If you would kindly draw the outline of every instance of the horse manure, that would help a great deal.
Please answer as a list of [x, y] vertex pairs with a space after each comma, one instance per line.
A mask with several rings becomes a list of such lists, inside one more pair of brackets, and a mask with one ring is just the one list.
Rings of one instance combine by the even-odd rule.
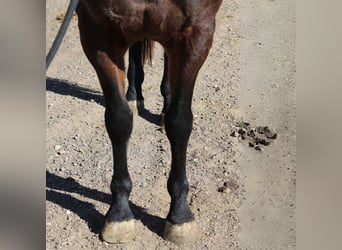
[[230, 136], [235, 137], [237, 137], [238, 136], [236, 131], [232, 131], [230, 134]]
[[253, 148], [258, 151], [262, 151], [262, 146], [269, 146], [271, 143], [271, 141], [277, 138], [277, 134], [271, 130], [268, 126], [256, 126], [254, 129], [249, 123], [245, 122], [241, 122], [236, 125], [236, 130], [232, 131], [230, 135], [234, 137], [239, 136], [237, 137], [241, 137], [242, 141], [247, 139], [249, 147]]
[[269, 139], [276, 139], [277, 138], [277, 134], [273, 132], [268, 128], [266, 128], [265, 131], [265, 136]]
[[238, 131], [239, 134], [242, 135], [246, 133], [246, 129], [242, 128], [241, 127]]
[[248, 131], [247, 134], [249, 136], [253, 138], [256, 136], [254, 130], [252, 129]]
[[255, 140], [256, 144], [261, 144], [265, 146], [268, 146], [270, 143], [270, 141], [266, 141], [268, 140], [262, 138], [256, 137]]
[[264, 128], [265, 127], [260, 126], [256, 127], [256, 132], [258, 132], [260, 134], [264, 134]]

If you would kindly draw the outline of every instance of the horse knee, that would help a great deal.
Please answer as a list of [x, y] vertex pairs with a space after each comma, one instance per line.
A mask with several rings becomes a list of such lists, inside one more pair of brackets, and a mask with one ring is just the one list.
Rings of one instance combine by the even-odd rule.
[[191, 111], [186, 112], [184, 111], [180, 111], [180, 110], [175, 114], [173, 114], [172, 110], [168, 110], [165, 116], [165, 130], [167, 135], [170, 140], [182, 141], [185, 140], [187, 141], [190, 135], [192, 130], [192, 126], [193, 116]]
[[129, 107], [127, 103], [121, 105], [114, 108], [110, 107], [110, 106], [106, 108], [105, 115], [105, 122], [107, 131], [112, 142], [121, 144], [122, 143], [126, 143], [130, 136], [132, 131], [133, 123], [133, 114]]

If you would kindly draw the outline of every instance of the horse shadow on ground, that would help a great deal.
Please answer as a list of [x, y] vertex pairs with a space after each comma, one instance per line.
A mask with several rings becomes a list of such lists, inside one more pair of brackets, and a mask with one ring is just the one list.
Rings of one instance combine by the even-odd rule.
[[[90, 203], [86, 201], [82, 201], [65, 192], [75, 193], [104, 203], [111, 204], [111, 195], [97, 190], [86, 187], [81, 185], [71, 178], [64, 178], [46, 171], [46, 200], [54, 203], [65, 209], [67, 209], [76, 214], [87, 223], [90, 230], [94, 233], [99, 234], [104, 223], [104, 215], [95, 209], [94, 204]], [[162, 232], [165, 222], [165, 220], [157, 216], [148, 214], [143, 208], [130, 202], [130, 206], [136, 220], [139, 220], [151, 231], [162, 237]]]
[[[72, 83], [65, 80], [56, 79], [47, 77], [46, 80], [46, 90], [62, 95], [70, 96], [78, 98], [83, 100], [90, 101], [94, 101], [100, 105], [105, 106], [105, 100], [103, 96], [102, 92], [77, 85], [76, 83]], [[138, 115], [150, 123], [160, 126], [160, 115], [152, 113], [149, 110], [145, 109], [143, 112]]]

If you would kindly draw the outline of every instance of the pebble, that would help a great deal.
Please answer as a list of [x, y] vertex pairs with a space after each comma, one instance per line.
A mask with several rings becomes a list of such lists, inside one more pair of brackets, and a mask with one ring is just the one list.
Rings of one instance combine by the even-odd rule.
[[80, 177], [76, 175], [72, 175], [68, 177], [69, 180], [73, 181], [77, 182], [76, 181], [80, 180]]
[[217, 190], [220, 192], [226, 193], [230, 193], [232, 191], [229, 187], [225, 186], [221, 187]]
[[61, 150], [60, 149], [63, 147], [61, 145], [57, 145], [54, 147], [55, 151]]
[[62, 151], [58, 151], [57, 154], [60, 155], [65, 154], [67, 152], [64, 150], [60, 150]]
[[77, 134], [73, 136], [72, 139], [77, 140], [79, 139], [79, 135]]

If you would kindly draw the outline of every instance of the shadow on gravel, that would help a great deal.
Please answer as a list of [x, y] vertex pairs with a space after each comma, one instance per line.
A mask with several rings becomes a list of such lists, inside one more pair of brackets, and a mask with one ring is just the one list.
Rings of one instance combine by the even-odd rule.
[[[104, 222], [104, 215], [103, 215], [95, 209], [94, 204], [84, 201], [82, 201], [64, 192], [75, 193], [104, 203], [111, 204], [111, 195], [81, 185], [71, 178], [63, 178], [47, 171], [46, 172], [46, 199], [76, 214], [87, 223], [91, 231], [99, 235]], [[143, 208], [130, 202], [130, 206], [135, 217], [135, 219], [140, 220], [147, 228], [161, 237], [165, 221], [161, 218], [157, 216], [148, 214]]]
[[[46, 90], [62, 95], [65, 95], [74, 97], [88, 101], [92, 100], [101, 105], [105, 107], [105, 101], [102, 92], [79, 86], [77, 84], [73, 83], [63, 80], [52, 78], [46, 77]], [[147, 110], [146, 110], [138, 115], [149, 122], [159, 126], [160, 124], [160, 115], [154, 114]]]
[[158, 126], [160, 126], [161, 122], [161, 115], [155, 114], [150, 112], [150, 111], [146, 109], [138, 115], [147, 121]]
[[47, 77], [46, 80], [46, 90], [49, 91], [54, 92], [61, 95], [66, 95], [71, 96], [88, 101], [94, 100], [96, 102], [103, 106], [105, 106], [105, 102], [103, 97], [102, 92], [79, 86], [77, 84], [68, 82], [64, 80], [56, 79]]

